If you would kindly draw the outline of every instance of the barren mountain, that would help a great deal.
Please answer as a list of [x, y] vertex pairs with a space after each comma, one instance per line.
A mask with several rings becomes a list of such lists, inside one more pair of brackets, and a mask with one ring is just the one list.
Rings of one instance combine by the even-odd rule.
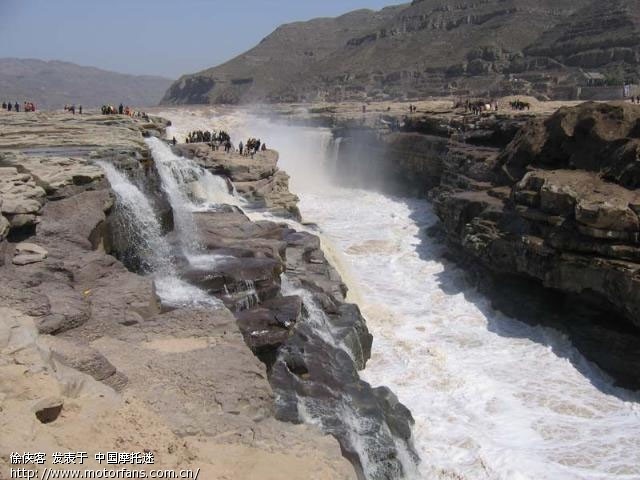
[[27, 101], [34, 101], [39, 108], [48, 109], [61, 108], [65, 104], [75, 104], [87, 107], [95, 107], [107, 103], [117, 104], [121, 102], [135, 106], [153, 106], [158, 104], [164, 92], [171, 85], [171, 80], [153, 76], [137, 76], [122, 74], [60, 61], [46, 61], [31, 59], [0, 58], [0, 101], [22, 102]]
[[547, 32], [526, 50], [527, 56], [537, 56], [550, 57], [565, 65], [593, 69], [601, 68], [613, 64], [623, 65], [637, 72], [640, 55], [640, 2], [632, 0], [608, 0], [593, 2]]
[[445, 0], [416, 0], [411, 3], [386, 8], [380, 11], [360, 10], [333, 19], [325, 18], [281, 26], [254, 48], [224, 64], [198, 73], [184, 76], [174, 83], [163, 99], [164, 104], [207, 103], [244, 103], [254, 101], [283, 101], [414, 98], [430, 95], [453, 94], [515, 93], [564, 98], [578, 84], [583, 73], [580, 67], [601, 72], [610, 77], [637, 73], [640, 40], [638, 34], [638, 2], [634, 0], [595, 1], [591, 0], [540, 0], [534, 3], [527, 0], [462, 0], [454, 4]]

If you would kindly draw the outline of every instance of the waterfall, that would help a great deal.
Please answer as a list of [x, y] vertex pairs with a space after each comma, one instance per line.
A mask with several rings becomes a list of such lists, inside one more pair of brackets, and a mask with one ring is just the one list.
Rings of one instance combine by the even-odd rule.
[[166, 194], [172, 207], [175, 226], [179, 241], [186, 254], [198, 252], [200, 248], [198, 244], [196, 223], [192, 214], [194, 206], [188, 194], [190, 185], [198, 181], [199, 172], [188, 163], [173, 154], [169, 147], [156, 138], [146, 139], [154, 158], [156, 167], [161, 179], [162, 188]]
[[340, 147], [343, 140], [342, 137], [338, 137], [333, 139], [333, 140], [330, 144], [326, 158], [325, 170], [330, 176], [334, 177], [338, 175], [340, 171], [339, 168], [339, 161]]
[[221, 305], [220, 301], [178, 278], [172, 259], [171, 248], [164, 236], [158, 219], [149, 200], [138, 187], [131, 182], [126, 176], [112, 165], [106, 162], [96, 162], [103, 169], [116, 196], [116, 210], [127, 238], [127, 242], [140, 258], [143, 273], [153, 274], [157, 294], [165, 305], [176, 307], [187, 306], [195, 306], [215, 308]]
[[153, 272], [165, 275], [174, 275], [175, 273], [171, 260], [170, 248], [162, 234], [161, 226], [148, 198], [122, 173], [111, 164], [104, 162], [97, 163], [103, 169], [117, 198], [116, 206], [118, 214], [122, 221], [122, 225], [127, 237], [127, 242], [135, 251], [141, 259], [141, 267], [144, 272], [149, 273]]
[[[211, 211], [222, 205], [240, 205], [244, 203], [237, 195], [232, 183], [219, 176], [213, 174], [192, 160], [176, 155], [169, 146], [157, 138], [153, 137], [146, 140], [154, 158], [156, 167], [160, 177], [162, 188], [169, 200], [173, 211], [178, 240], [184, 256], [191, 266], [209, 268], [213, 269], [224, 256], [207, 254], [200, 245], [197, 225], [193, 213]], [[257, 303], [258, 299], [254, 286], [249, 282], [242, 291], [234, 292], [238, 299], [237, 309], [242, 310], [249, 309]], [[167, 297], [176, 288], [175, 281], [164, 282]], [[183, 284], [179, 298], [195, 294], [185, 289], [187, 284]], [[232, 185], [232, 194], [228, 186]]]
[[[163, 188], [167, 194], [174, 210], [187, 218], [191, 212], [209, 210], [220, 205], [230, 205], [239, 206], [244, 203], [235, 191], [235, 187], [223, 177], [215, 175], [192, 160], [176, 155], [166, 143], [154, 137], [146, 140], [152, 152], [157, 168], [162, 180]], [[189, 234], [193, 233], [192, 219], [183, 219], [185, 224], [179, 227], [185, 228], [184, 233]]]

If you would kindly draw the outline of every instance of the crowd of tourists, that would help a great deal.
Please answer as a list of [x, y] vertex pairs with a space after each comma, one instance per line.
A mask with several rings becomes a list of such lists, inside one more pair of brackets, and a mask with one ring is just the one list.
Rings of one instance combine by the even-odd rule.
[[531, 106], [529, 102], [525, 102], [518, 99], [519, 100], [511, 101], [510, 104], [512, 110], [524, 111], [525, 110], [530, 110]]
[[222, 130], [216, 132], [215, 130], [209, 131], [196, 130], [188, 133], [186, 137], [186, 143], [224, 143], [231, 140], [230, 135], [226, 131]]
[[101, 113], [104, 115], [126, 115], [132, 117], [144, 118], [144, 119], [148, 120], [148, 113], [134, 110], [132, 107], [123, 105], [121, 102], [116, 108], [114, 105], [106, 104], [101, 106]]
[[485, 112], [490, 112], [495, 111], [496, 113], [499, 109], [499, 105], [497, 101], [493, 100], [473, 100], [467, 99], [463, 104], [465, 112], [469, 112], [475, 115], [479, 115]]
[[226, 131], [222, 130], [216, 132], [215, 130], [210, 131], [196, 130], [188, 133], [186, 137], [186, 143], [205, 143], [210, 145], [212, 150], [219, 150], [221, 147], [227, 153], [233, 150], [233, 148], [230, 135]]
[[[197, 130], [188, 133], [184, 141], [188, 144], [204, 143], [210, 145], [212, 150], [224, 149], [225, 153], [236, 152], [244, 156], [251, 156], [260, 151], [264, 151], [267, 149], [266, 144], [259, 139], [254, 138], [250, 138], [245, 142], [241, 141], [236, 149], [231, 141], [231, 136], [224, 130], [215, 131], [201, 130]], [[172, 145], [177, 145], [177, 141], [174, 136], [171, 141]]]
[[264, 143], [259, 139], [254, 138], [250, 138], [243, 144], [242, 140], [239, 144], [238, 150], [241, 155], [254, 157], [252, 156], [259, 151], [266, 151], [266, 143]]
[[36, 112], [36, 103], [31, 102], [24, 101], [22, 107], [17, 101], [13, 104], [10, 102], [4, 102], [3, 100], [2, 107], [3, 110], [19, 112], [21, 111], [21, 107], [23, 112]]

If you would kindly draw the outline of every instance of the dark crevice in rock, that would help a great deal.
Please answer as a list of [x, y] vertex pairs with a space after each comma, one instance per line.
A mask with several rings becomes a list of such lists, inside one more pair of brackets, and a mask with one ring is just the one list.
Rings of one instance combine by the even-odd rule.
[[22, 242], [27, 240], [35, 234], [36, 230], [36, 224], [30, 224], [20, 227], [15, 227], [11, 229], [8, 236], [6, 237], [9, 242], [16, 243]]

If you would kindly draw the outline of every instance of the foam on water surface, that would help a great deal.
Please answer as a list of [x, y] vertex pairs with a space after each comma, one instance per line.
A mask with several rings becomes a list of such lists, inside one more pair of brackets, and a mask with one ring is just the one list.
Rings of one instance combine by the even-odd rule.
[[[374, 385], [388, 385], [411, 410], [415, 419], [414, 442], [422, 461], [414, 478], [528, 480], [635, 480], [640, 478], [640, 407], [638, 394], [611, 387], [608, 377], [584, 360], [563, 335], [552, 329], [530, 326], [493, 311], [487, 299], [465, 284], [463, 272], [442, 260], [442, 247], [425, 235], [424, 229], [437, 221], [429, 203], [421, 200], [394, 198], [366, 191], [331, 187], [325, 175], [315, 175], [331, 160], [330, 135], [326, 130], [282, 126], [240, 114], [226, 121], [241, 133], [259, 137], [280, 152], [280, 166], [292, 176], [292, 190], [301, 197], [300, 208], [305, 221], [316, 222], [352, 292], [349, 298], [358, 300], [374, 338], [373, 354], [362, 377]], [[184, 117], [192, 119], [187, 111], [174, 110], [167, 115], [178, 126]], [[219, 117], [197, 114], [214, 128]]]

